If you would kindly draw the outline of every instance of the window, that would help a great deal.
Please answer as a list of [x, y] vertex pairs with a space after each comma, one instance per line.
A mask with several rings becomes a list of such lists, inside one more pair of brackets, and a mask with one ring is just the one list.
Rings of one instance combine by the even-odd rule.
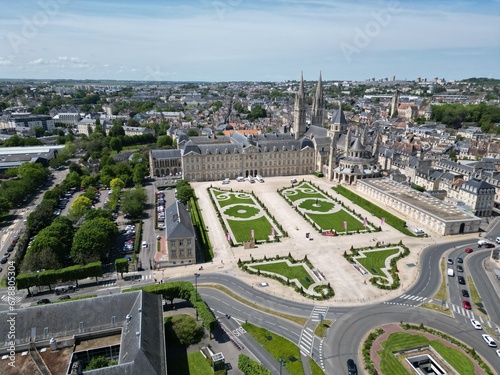
[[191, 257], [192, 255], [192, 250], [193, 249], [189, 248], [188, 247], [187, 252], [188, 257]]
[[187, 239], [187, 245], [190, 246], [191, 246], [191, 239]]
[[180, 252], [180, 256], [181, 258], [184, 257], [185, 253], [184, 255], [184, 249], [181, 249]]
[[173, 258], [177, 258], [177, 252], [176, 250], [172, 250], [171, 253], [171, 257]]
[[173, 247], [177, 246], [176, 245], [175, 241], [173, 240], [171, 241], [169, 242], [171, 242], [170, 246]]
[[183, 240], [179, 240], [179, 246], [183, 246]]

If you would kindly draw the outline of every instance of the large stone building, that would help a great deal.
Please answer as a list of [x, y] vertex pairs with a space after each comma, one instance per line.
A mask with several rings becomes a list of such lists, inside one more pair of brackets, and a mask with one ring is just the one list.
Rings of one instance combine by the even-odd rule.
[[359, 179], [371, 178], [380, 176], [381, 170], [377, 162], [379, 138], [377, 129], [370, 129], [368, 125], [351, 130], [341, 107], [333, 115], [329, 123], [325, 127], [326, 115], [325, 102], [320, 73], [320, 78], [317, 84], [311, 111], [311, 125], [307, 125], [307, 100], [302, 76], [295, 100], [293, 114], [293, 125], [290, 133], [282, 133], [250, 134], [246, 136], [236, 131], [224, 139], [209, 139], [203, 142], [192, 140], [178, 142], [181, 153], [179, 157], [172, 152], [164, 153], [155, 151], [151, 153], [150, 168], [151, 174], [157, 176], [164, 175], [168, 167], [181, 161], [183, 178], [189, 181], [207, 181], [260, 175], [264, 177], [302, 175], [321, 172], [330, 180], [354, 184]]
[[367, 197], [373, 202], [377, 203], [398, 212], [398, 217], [410, 219], [418, 223], [421, 228], [431, 231], [440, 235], [447, 235], [478, 232], [481, 221], [480, 218], [455, 206], [448, 204], [443, 201], [428, 194], [422, 193], [415, 190], [408, 186], [386, 178], [379, 178], [375, 179], [365, 180], [358, 181], [356, 188], [363, 195]]

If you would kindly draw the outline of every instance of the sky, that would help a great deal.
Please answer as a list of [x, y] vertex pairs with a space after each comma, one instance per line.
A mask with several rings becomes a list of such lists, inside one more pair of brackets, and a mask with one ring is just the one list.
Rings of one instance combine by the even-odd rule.
[[280, 81], [299, 79], [302, 71], [306, 80], [316, 80], [321, 70], [323, 80], [357, 80], [388, 78], [405, 79], [428, 78], [463, 79], [473, 77], [500, 78], [500, 0], [421, 0], [417, 1], [401, 0], [180, 0], [23, 0], [8, 2], [0, 11], [0, 78], [53, 79], [106, 79], [152, 81]]

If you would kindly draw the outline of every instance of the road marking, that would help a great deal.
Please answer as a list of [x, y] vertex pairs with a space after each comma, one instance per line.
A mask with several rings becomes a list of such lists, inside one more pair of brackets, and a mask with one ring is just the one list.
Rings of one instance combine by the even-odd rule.
[[299, 346], [301, 353], [305, 356], [311, 356], [313, 344], [314, 342], [314, 336], [313, 332], [310, 328], [306, 327], [301, 331], [301, 335], [299, 341]]

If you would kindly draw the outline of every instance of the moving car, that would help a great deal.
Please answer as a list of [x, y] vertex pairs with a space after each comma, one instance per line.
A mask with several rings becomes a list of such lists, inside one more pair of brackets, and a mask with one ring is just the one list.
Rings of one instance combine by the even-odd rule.
[[347, 362], [347, 366], [348, 372], [349, 375], [356, 375], [358, 374], [357, 367], [353, 359], [349, 359]]
[[48, 299], [42, 299], [37, 301], [37, 305], [49, 304], [52, 302]]
[[488, 345], [488, 346], [493, 347], [497, 347], [497, 345], [496, 343], [491, 336], [487, 334], [483, 334], [482, 336], [485, 341]]
[[467, 310], [471, 310], [471, 306], [469, 302], [470, 301], [464, 300], [462, 302], [463, 308]]
[[463, 258], [459, 258], [461, 257], [457, 258], [456, 262], [457, 260], [457, 263], [462, 264], [463, 262]]
[[469, 247], [465, 249], [465, 252], [468, 253], [472, 253], [473, 251], [473, 249]]
[[463, 276], [459, 276], [458, 279], [458, 283], [462, 285], [465, 285], [466, 284], [465, 279]]
[[457, 265], [457, 272], [464, 272], [464, 270], [462, 266], [461, 265]]
[[448, 257], [447, 264], [451, 265], [455, 264], [454, 263], [453, 259], [449, 258]]
[[474, 319], [471, 319], [470, 321], [472, 325], [475, 329], [480, 330], [482, 329], [482, 326], [480, 322]]
[[463, 297], [468, 297], [466, 298], [470, 297], [469, 293], [466, 289], [462, 289], [461, 292]]
[[297, 179], [293, 178], [292, 180], [291, 178], [291, 182], [292, 184], [297, 183]]

